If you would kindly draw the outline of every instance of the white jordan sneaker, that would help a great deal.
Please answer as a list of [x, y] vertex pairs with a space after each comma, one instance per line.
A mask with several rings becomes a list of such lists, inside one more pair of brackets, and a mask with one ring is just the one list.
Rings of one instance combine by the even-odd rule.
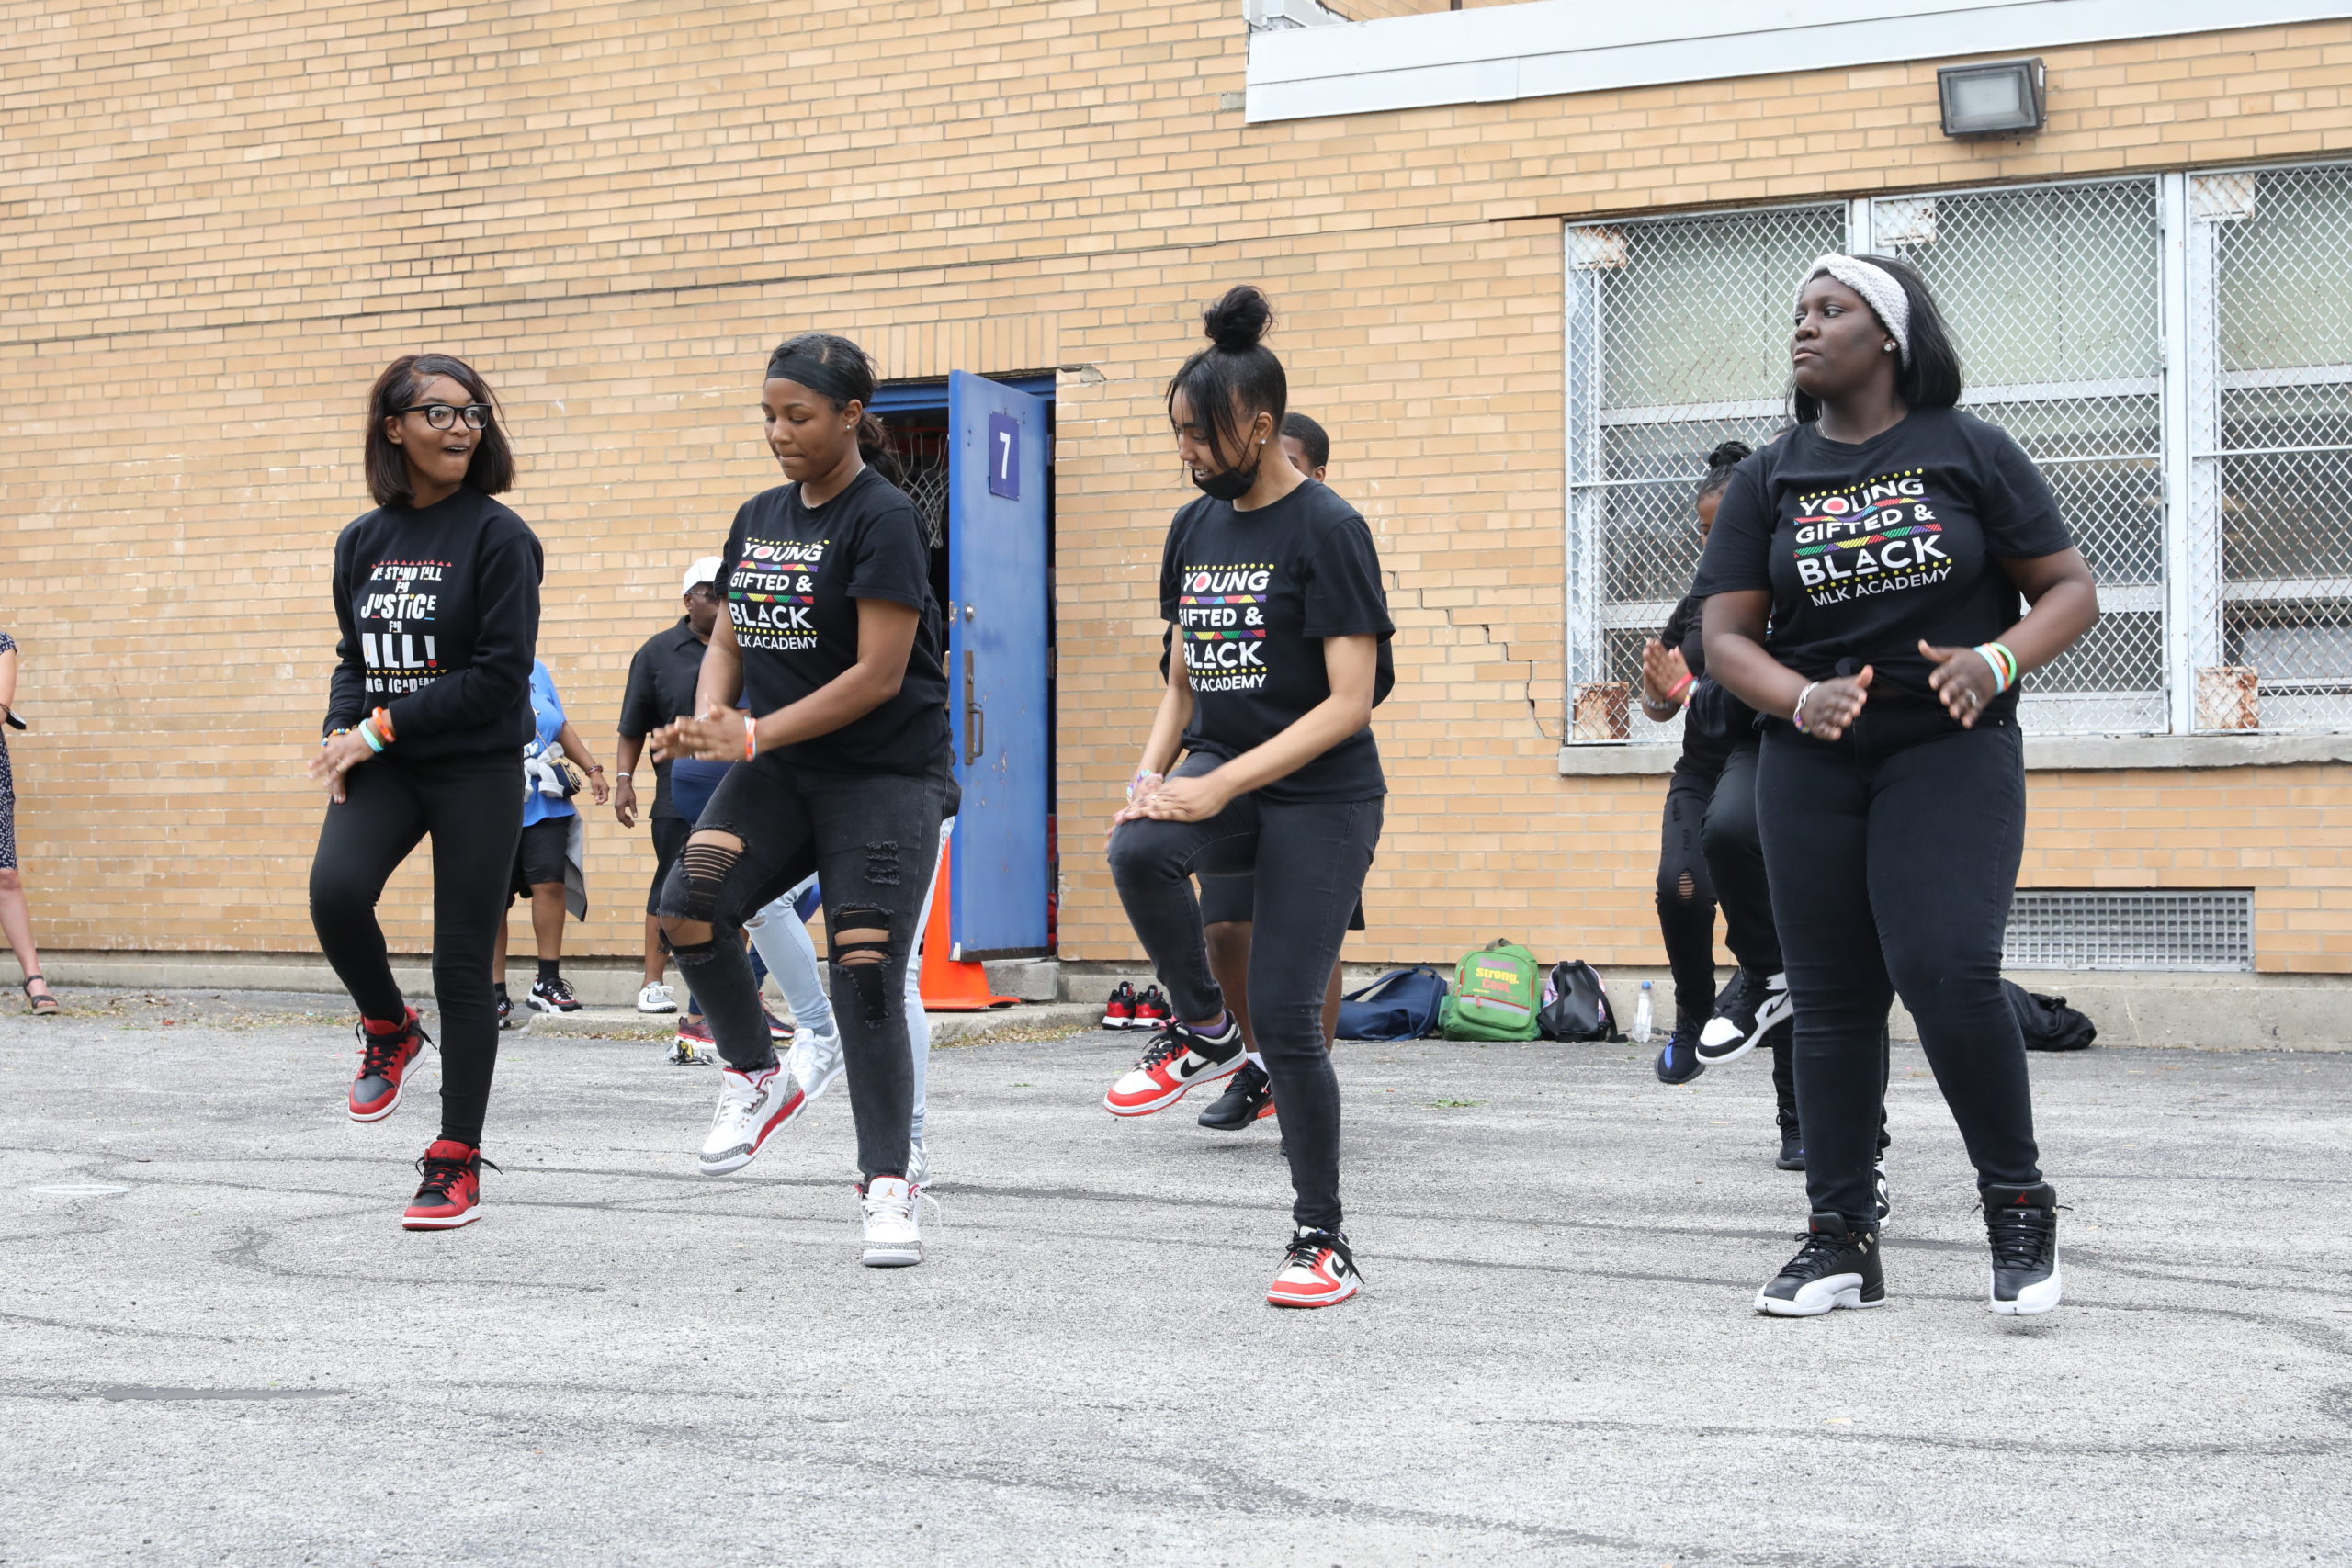
[[807, 1099], [786, 1067], [779, 1064], [750, 1074], [728, 1066], [721, 1071], [718, 1100], [710, 1129], [698, 1156], [701, 1173], [713, 1176], [729, 1174], [748, 1165], [760, 1152], [770, 1136], [805, 1109]]
[[922, 1260], [916, 1191], [904, 1179], [880, 1175], [866, 1181], [859, 1190], [864, 1215], [864, 1248], [862, 1262], [868, 1267], [889, 1268], [917, 1265]]

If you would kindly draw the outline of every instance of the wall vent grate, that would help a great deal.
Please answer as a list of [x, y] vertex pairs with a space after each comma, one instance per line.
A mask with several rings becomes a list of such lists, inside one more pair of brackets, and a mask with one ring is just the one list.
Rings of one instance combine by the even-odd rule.
[[2250, 890], [2171, 891], [2020, 890], [2015, 895], [2005, 940], [2004, 965], [2011, 969], [2244, 972], [2253, 970], [2253, 896]]

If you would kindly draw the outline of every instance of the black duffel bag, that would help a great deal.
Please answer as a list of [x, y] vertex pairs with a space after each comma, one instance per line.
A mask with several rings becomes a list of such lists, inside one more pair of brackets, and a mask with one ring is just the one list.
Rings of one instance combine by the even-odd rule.
[[2043, 996], [2029, 992], [2016, 983], [2005, 979], [2002, 984], [2008, 1001], [2018, 1021], [2029, 1051], [2071, 1051], [2089, 1048], [2097, 1038], [2097, 1027], [2084, 1013], [2068, 1006], [2064, 998]]

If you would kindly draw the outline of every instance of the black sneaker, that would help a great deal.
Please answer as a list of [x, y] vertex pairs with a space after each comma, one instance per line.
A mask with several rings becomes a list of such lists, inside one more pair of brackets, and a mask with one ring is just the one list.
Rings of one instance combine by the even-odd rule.
[[1770, 1031], [1793, 1016], [1784, 972], [1767, 976], [1742, 967], [1718, 998], [1713, 1015], [1701, 1030], [1696, 1048], [1699, 1060], [1709, 1065], [1733, 1061], [1751, 1052]]
[[1692, 1081], [1705, 1070], [1706, 1064], [1698, 1054], [1696, 1038], [1679, 1024], [1658, 1055], [1655, 1066], [1659, 1082], [1670, 1085], [1678, 1085]]
[[1875, 1226], [1849, 1230], [1844, 1216], [1829, 1213], [1814, 1213], [1808, 1232], [1798, 1237], [1802, 1248], [1772, 1280], [1760, 1290], [1754, 1303], [1758, 1311], [1774, 1315], [1804, 1316], [1825, 1314], [1838, 1308], [1869, 1308], [1884, 1304], [1884, 1292], [1879, 1252], [1879, 1235]]
[[1982, 1192], [1991, 1251], [1989, 1305], [1996, 1314], [2029, 1315], [2050, 1312], [2061, 1303], [2062, 1284], [2056, 1234], [2056, 1203], [2054, 1190], [2047, 1182], [2028, 1186], [1987, 1185]]
[[550, 1013], [567, 1013], [578, 1010], [582, 1006], [566, 979], [559, 976], [536, 980], [528, 995], [528, 1005], [533, 1010]]
[[1882, 1158], [1874, 1167], [1873, 1188], [1877, 1216], [1882, 1224], [1891, 1217], [1892, 1210], [1890, 1191], [1884, 1162]]
[[495, 991], [497, 1026], [503, 1032], [527, 1030], [529, 1022], [528, 1010], [517, 1011], [507, 990], [502, 987]]
[[1222, 1131], [1239, 1130], [1275, 1112], [1270, 1077], [1254, 1064], [1246, 1063], [1229, 1080], [1226, 1091], [1198, 1116], [1198, 1125]]
[[1776, 1168], [1785, 1171], [1802, 1171], [1805, 1169], [1805, 1156], [1801, 1128], [1795, 1117], [1786, 1112], [1779, 1112], [1776, 1118], [1781, 1138], [1780, 1153], [1776, 1160]]

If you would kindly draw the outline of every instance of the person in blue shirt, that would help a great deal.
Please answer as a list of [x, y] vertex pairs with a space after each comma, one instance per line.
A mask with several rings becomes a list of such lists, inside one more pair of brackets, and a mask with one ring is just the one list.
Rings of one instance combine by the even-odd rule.
[[[572, 729], [546, 662], [534, 659], [529, 685], [535, 735], [524, 750], [523, 828], [515, 857], [509, 907], [517, 897], [529, 899], [537, 954], [537, 974], [526, 1000], [531, 1011], [571, 1012], [582, 1005], [559, 970], [566, 913], [585, 919], [584, 835], [582, 820], [571, 800], [580, 782], [560, 763], [565, 758], [576, 765], [599, 806], [610, 798], [604, 770]], [[528, 1014], [517, 1016], [505, 985], [507, 932], [504, 919], [499, 921], [493, 971], [500, 1028], [526, 1027]]]

